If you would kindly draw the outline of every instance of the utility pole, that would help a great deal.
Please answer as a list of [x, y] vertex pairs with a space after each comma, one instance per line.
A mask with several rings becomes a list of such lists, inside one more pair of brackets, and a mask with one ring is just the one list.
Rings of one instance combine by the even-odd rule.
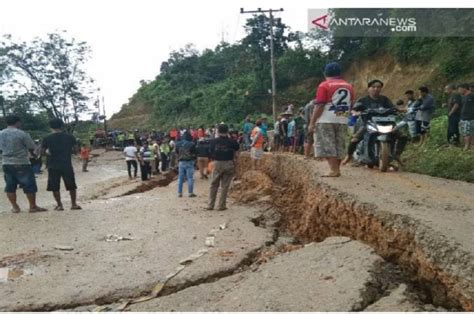
[[274, 32], [273, 28], [274, 24], [273, 13], [276, 12], [280, 12], [284, 11], [283, 8], [277, 9], [273, 9], [263, 10], [259, 8], [255, 11], [245, 11], [241, 7], [240, 14], [249, 13], [253, 14], [258, 13], [263, 14], [268, 12], [270, 17], [270, 44], [271, 66], [272, 90], [272, 107], [273, 121], [276, 122], [277, 118], [276, 92], [276, 79], [275, 70], [274, 47]]

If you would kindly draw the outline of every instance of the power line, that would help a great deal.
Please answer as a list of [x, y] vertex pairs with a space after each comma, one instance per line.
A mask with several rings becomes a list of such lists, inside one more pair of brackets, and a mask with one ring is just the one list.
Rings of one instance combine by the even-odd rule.
[[274, 24], [273, 13], [276, 12], [280, 12], [284, 11], [283, 8], [277, 9], [273, 9], [263, 10], [259, 7], [257, 10], [245, 11], [242, 7], [240, 10], [240, 14], [252, 13], [250, 14], [258, 13], [260, 14], [269, 13], [270, 19], [270, 44], [271, 66], [272, 88], [272, 106], [273, 120], [276, 121], [277, 117], [276, 94], [276, 83], [275, 71], [274, 48], [274, 33], [273, 28]]

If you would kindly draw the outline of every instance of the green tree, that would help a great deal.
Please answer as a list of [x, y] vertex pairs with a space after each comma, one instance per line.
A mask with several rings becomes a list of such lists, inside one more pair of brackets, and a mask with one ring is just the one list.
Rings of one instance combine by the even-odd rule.
[[26, 97], [31, 105], [47, 112], [49, 116], [59, 118], [67, 123], [73, 121], [78, 122], [79, 114], [88, 111], [88, 101], [95, 90], [93, 86], [94, 81], [85, 73], [84, 64], [90, 55], [90, 47], [84, 42], [78, 42], [74, 38], [70, 38], [64, 33], [52, 33], [47, 35], [46, 39], [37, 38], [30, 42], [15, 42], [11, 40], [11, 36], [5, 36], [0, 46], [5, 52], [0, 62], [12, 74], [8, 82], [12, 88], [14, 97]]

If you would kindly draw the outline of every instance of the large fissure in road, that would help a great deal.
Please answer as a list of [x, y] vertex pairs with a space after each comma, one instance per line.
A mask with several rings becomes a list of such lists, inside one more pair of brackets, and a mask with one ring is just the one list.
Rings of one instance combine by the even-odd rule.
[[[332, 236], [346, 236], [370, 245], [381, 256], [386, 260], [398, 264], [413, 280], [417, 286], [428, 291], [430, 300], [434, 305], [474, 311], [474, 295], [472, 277], [473, 272], [472, 255], [461, 247], [446, 239], [446, 236], [432, 229], [430, 225], [408, 215], [402, 215], [383, 208], [379, 199], [377, 205], [357, 200], [357, 184], [353, 181], [354, 190], [348, 191], [334, 186], [332, 179], [322, 180], [314, 166], [315, 161], [308, 161], [286, 154], [266, 155], [261, 162], [260, 171], [247, 171], [250, 167], [249, 155], [242, 154], [239, 163], [239, 180], [234, 187], [234, 196], [244, 202], [261, 202], [275, 206], [279, 216], [277, 224], [279, 228], [304, 242], [320, 241]], [[253, 221], [258, 225], [264, 218]], [[390, 184], [389, 180], [379, 184]], [[374, 198], [381, 196], [373, 194]]]

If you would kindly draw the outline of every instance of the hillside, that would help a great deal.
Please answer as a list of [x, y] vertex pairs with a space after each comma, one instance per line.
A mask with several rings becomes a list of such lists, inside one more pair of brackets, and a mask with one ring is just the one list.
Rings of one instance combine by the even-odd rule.
[[[403, 99], [404, 92], [409, 89], [415, 89], [420, 86], [425, 84], [429, 86], [439, 98], [442, 98], [442, 91], [444, 87], [444, 83], [438, 82], [439, 76], [439, 71], [437, 67], [433, 65], [402, 64], [396, 61], [394, 57], [389, 54], [385, 53], [369, 59], [352, 62], [348, 68], [343, 74], [344, 78], [352, 83], [358, 96], [366, 93], [367, 82], [372, 79], [377, 78], [383, 81], [385, 85], [383, 93], [393, 100], [399, 99]], [[110, 125], [114, 128], [126, 129], [137, 128], [153, 127], [153, 106], [143, 101], [134, 100], [130, 103], [123, 106], [120, 112], [114, 115], [110, 121]], [[288, 87], [283, 90], [279, 90], [280, 97], [286, 101], [291, 102], [298, 106], [302, 106], [314, 96], [315, 86], [322, 80], [321, 75], [317, 77], [310, 77], [302, 81], [297, 82]], [[318, 72], [316, 68], [313, 72]]]

